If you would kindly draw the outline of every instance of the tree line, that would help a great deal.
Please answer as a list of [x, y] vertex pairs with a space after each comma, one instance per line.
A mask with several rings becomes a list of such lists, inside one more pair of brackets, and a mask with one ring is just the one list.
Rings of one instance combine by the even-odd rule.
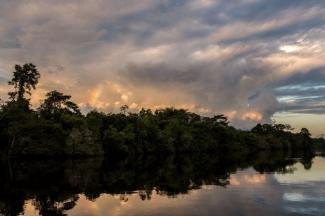
[[[167, 108], [153, 111], [149, 109], [141, 109], [138, 113], [128, 112], [128, 106], [123, 106], [120, 113], [105, 113], [94, 110], [86, 114], [82, 114], [77, 104], [72, 101], [70, 96], [55, 90], [48, 92], [44, 100], [37, 109], [31, 108], [30, 97], [40, 78], [40, 73], [35, 65], [29, 63], [22, 65], [16, 65], [11, 79], [8, 84], [13, 87], [13, 91], [9, 93], [9, 100], [2, 104], [0, 110], [0, 135], [1, 147], [0, 151], [2, 155], [18, 157], [27, 156], [58, 156], [127, 155], [161, 153], [206, 152], [253, 152], [261, 150], [271, 151], [276, 150], [292, 151], [301, 150], [308, 152], [313, 152], [315, 143], [308, 130], [304, 127], [299, 133], [294, 133], [289, 125], [277, 124], [259, 124], [250, 131], [242, 131], [231, 126], [227, 118], [223, 115], [216, 115], [212, 117], [205, 117], [183, 109]], [[316, 141], [324, 144], [323, 140]]]

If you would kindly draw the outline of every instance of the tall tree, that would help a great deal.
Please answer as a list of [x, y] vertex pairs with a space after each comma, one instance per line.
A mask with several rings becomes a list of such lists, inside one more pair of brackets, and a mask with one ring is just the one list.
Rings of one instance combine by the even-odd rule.
[[26, 95], [31, 95], [31, 91], [36, 88], [40, 75], [35, 65], [31, 63], [27, 63], [22, 66], [20, 65], [15, 65], [12, 77], [12, 79], [7, 83], [15, 88], [13, 91], [8, 93], [10, 97], [10, 101], [2, 105], [1, 109], [2, 113], [0, 117], [1, 123], [6, 128], [5, 137], [7, 137], [9, 145], [8, 146], [8, 154], [11, 155], [15, 144], [17, 140], [21, 138], [22, 130], [23, 127], [30, 122], [31, 122], [34, 116], [29, 112], [31, 111], [30, 106], [29, 99]]
[[46, 98], [43, 103], [40, 107], [39, 109], [40, 113], [43, 117], [49, 117], [55, 114], [65, 113], [68, 114], [72, 114], [81, 115], [79, 108], [75, 103], [70, 100], [71, 96], [67, 95], [65, 95], [62, 93], [55, 90], [46, 94]]
[[14, 86], [14, 90], [13, 92], [9, 92], [10, 99], [14, 101], [21, 102], [28, 100], [29, 99], [25, 98], [25, 94], [31, 95], [31, 90], [36, 88], [36, 86], [40, 77], [40, 74], [37, 69], [36, 66], [31, 63], [27, 63], [22, 66], [20, 65], [15, 65], [15, 70], [13, 73], [13, 77], [9, 83], [7, 84]]

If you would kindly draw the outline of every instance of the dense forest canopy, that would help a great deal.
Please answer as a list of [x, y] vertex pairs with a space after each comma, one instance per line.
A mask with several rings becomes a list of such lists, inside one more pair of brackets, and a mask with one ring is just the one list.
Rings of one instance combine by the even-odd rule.
[[37, 109], [31, 108], [30, 97], [40, 78], [40, 74], [35, 65], [29, 63], [22, 66], [16, 65], [9, 85], [13, 85], [13, 91], [9, 93], [9, 100], [1, 106], [0, 115], [0, 124], [1, 154], [17, 157], [40, 156], [62, 156], [123, 155], [158, 153], [209, 152], [253, 152], [261, 150], [271, 151], [276, 150], [295, 151], [299, 149], [310, 153], [314, 151], [315, 143], [319, 146], [325, 146], [323, 139], [312, 139], [308, 129], [304, 128], [298, 133], [293, 133], [290, 125], [278, 124], [259, 124], [250, 131], [242, 131], [230, 126], [227, 118], [223, 115], [216, 115], [212, 117], [204, 117], [183, 109], [168, 108], [155, 110], [143, 109], [136, 113], [128, 112], [128, 106], [123, 106], [120, 113], [105, 113], [94, 110], [83, 116], [77, 104], [72, 101], [70, 96], [55, 90], [48, 92], [44, 100]]

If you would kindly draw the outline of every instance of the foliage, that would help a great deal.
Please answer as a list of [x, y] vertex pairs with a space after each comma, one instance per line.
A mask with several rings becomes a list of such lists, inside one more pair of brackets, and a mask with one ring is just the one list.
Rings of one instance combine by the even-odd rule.
[[29, 99], [25, 97], [25, 94], [31, 95], [31, 90], [36, 88], [40, 75], [33, 64], [26, 64], [22, 66], [16, 65], [13, 77], [9, 84], [14, 86], [15, 91], [10, 93], [11, 100], [2, 105], [0, 112], [0, 137], [2, 145], [1, 154], [18, 157], [24, 156], [68, 156], [97, 155], [106, 154], [112, 156], [126, 155], [161, 154], [192, 152], [222, 152], [226, 153], [237, 152], [255, 152], [261, 150], [273, 151], [280, 150], [292, 151], [302, 149], [307, 152], [313, 152], [313, 142], [307, 129], [303, 128], [300, 133], [293, 133], [290, 125], [278, 124], [258, 124], [251, 132], [238, 130], [231, 126], [224, 115], [217, 115], [210, 117], [204, 117], [183, 109], [168, 108], [155, 110], [143, 109], [136, 113], [128, 112], [128, 105], [121, 106], [121, 113], [104, 113], [94, 110], [83, 116], [77, 104], [72, 101], [71, 97], [55, 90], [47, 93], [45, 99], [38, 109], [34, 110], [30, 109]]
[[42, 104], [41, 105], [38, 111], [43, 118], [48, 119], [54, 118], [55, 119], [59, 118], [60, 115], [63, 114], [82, 115], [78, 107], [75, 103], [70, 100], [71, 96], [67, 95], [65, 95], [55, 90], [46, 94], [46, 98]]
[[28, 104], [28, 100], [29, 99], [25, 98], [25, 94], [31, 95], [31, 90], [36, 88], [36, 86], [40, 77], [40, 75], [35, 65], [29, 63], [27, 64], [22, 65], [24, 66], [16, 65], [15, 66], [15, 70], [13, 73], [13, 78], [9, 82], [8, 84], [13, 86], [14, 87], [14, 91], [8, 93], [10, 97], [11, 100], [17, 102], [18, 105], [25, 109], [27, 108], [26, 105]]

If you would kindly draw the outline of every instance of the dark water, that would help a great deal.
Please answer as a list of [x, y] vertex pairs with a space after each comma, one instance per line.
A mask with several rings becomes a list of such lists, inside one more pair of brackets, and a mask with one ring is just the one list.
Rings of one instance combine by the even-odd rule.
[[190, 155], [132, 158], [116, 160], [90, 159], [61, 161], [57, 160], [45, 161], [8, 161], [4, 160], [1, 165], [0, 215], [80, 215], [86, 216], [109, 215], [325, 215], [325, 158], [318, 156], [314, 157], [306, 155], [277, 153], [269, 154], [262, 154], [248, 155], [244, 158], [239, 157], [235, 154], [225, 156], [203, 155]]

